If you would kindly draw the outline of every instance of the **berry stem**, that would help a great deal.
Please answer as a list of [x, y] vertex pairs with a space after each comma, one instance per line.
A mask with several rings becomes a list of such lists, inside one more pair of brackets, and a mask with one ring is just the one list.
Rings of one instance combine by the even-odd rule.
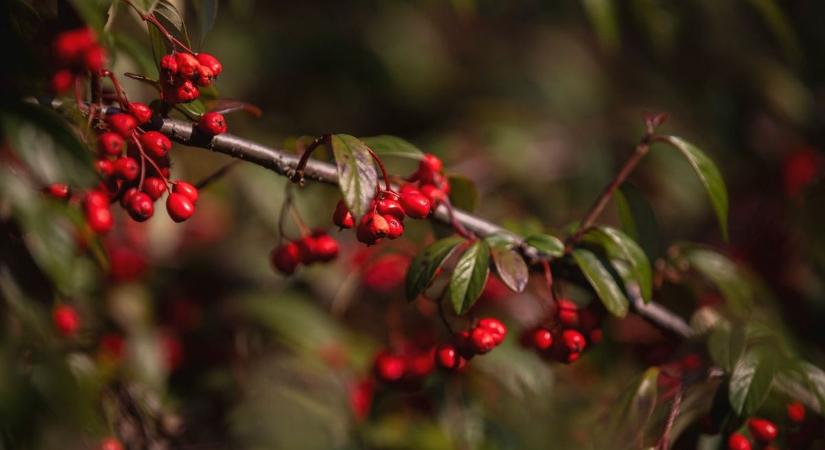
[[[143, 161], [146, 160], [151, 164], [159, 176], [164, 182], [168, 190], [172, 183], [164, 176], [160, 168], [155, 161], [148, 157], [145, 152], [140, 142], [134, 133], [131, 137], [132, 142], [134, 143], [139, 152], [141, 156], [142, 162], [142, 169], [143, 167]], [[144, 174], [145, 170], [141, 170], [141, 184]]]
[[663, 433], [659, 441], [656, 446], [656, 450], [669, 450], [670, 439], [670, 435], [673, 428], [674, 424], [680, 413], [682, 399], [684, 390], [683, 388], [683, 384], [680, 382], [669, 412]]
[[238, 159], [231, 162], [223, 166], [211, 174], [207, 176], [195, 184], [195, 187], [200, 190], [205, 188], [214, 182], [218, 180], [227, 174], [242, 161]]
[[111, 81], [115, 90], [115, 94], [122, 109], [127, 113], [129, 103], [125, 92], [116, 77], [114, 73], [109, 70], [103, 70], [102, 72], [104, 76], [108, 77]]
[[443, 201], [448, 212], [449, 219], [451, 227], [462, 237], [469, 239], [476, 239], [475, 234], [466, 229], [461, 222], [457, 220], [455, 214], [453, 206], [450, 201], [449, 198], [445, 197], [444, 201]]
[[313, 140], [313, 142], [309, 144], [303, 152], [301, 158], [298, 163], [293, 174], [290, 179], [295, 183], [299, 183], [303, 180], [304, 174], [304, 170], [313, 151], [321, 145], [329, 142], [330, 136], [328, 133]]
[[[367, 147], [367, 149], [370, 155], [379, 167], [382, 174], [383, 179], [385, 183], [385, 191], [392, 191], [392, 187], [390, 183], [390, 178], [383, 163], [379, 157], [373, 152], [373, 150]], [[376, 186], [376, 190], [379, 190], [378, 186]]]

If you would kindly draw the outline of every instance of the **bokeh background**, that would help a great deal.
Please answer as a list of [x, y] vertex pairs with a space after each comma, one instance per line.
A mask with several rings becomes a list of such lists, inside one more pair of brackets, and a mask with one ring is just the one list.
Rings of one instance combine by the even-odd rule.
[[[825, 2], [801, 0], [691, 1], [630, 0], [534, 1], [273, 1], [231, 0], [221, 2], [215, 25], [199, 47], [221, 58], [225, 69], [217, 83], [221, 96], [250, 102], [264, 110], [260, 119], [240, 113], [228, 117], [232, 133], [290, 150], [298, 137], [338, 131], [359, 136], [395, 134], [442, 158], [449, 171], [471, 178], [479, 192], [476, 213], [518, 231], [561, 230], [581, 217], [643, 134], [643, 113], [666, 112], [671, 116], [661, 130], [693, 142], [718, 162], [731, 194], [730, 242], [722, 242], [707, 196], [686, 161], [669, 147], [656, 147], [630, 179], [637, 197], [646, 199], [656, 217], [647, 221], [640, 240], [651, 258], [664, 256], [675, 241], [712, 243], [763, 281], [762, 301], [773, 305], [800, 354], [820, 366], [825, 348], [825, 222], [822, 145], [825, 92]], [[89, 435], [104, 434], [123, 413], [110, 411], [106, 420], [90, 412], [102, 406], [73, 387], [63, 370], [90, 373], [89, 391], [104, 392], [104, 411], [127, 391], [158, 423], [155, 432], [174, 448], [443, 449], [613, 448], [617, 441], [599, 442], [599, 430], [623, 389], [650, 364], [689, 352], [695, 343], [677, 343], [635, 318], [608, 324], [606, 342], [574, 367], [550, 365], [518, 347], [516, 330], [503, 348], [474, 363], [474, 370], [459, 378], [440, 378], [414, 393], [364, 387], [375, 350], [423, 335], [425, 340], [444, 336], [431, 305], [404, 303], [398, 284], [409, 256], [430, 234], [430, 225], [416, 224], [405, 242], [364, 251], [349, 233], [341, 233], [342, 253], [336, 263], [305, 269], [289, 279], [271, 272], [267, 255], [278, 239], [277, 221], [286, 181], [260, 168], [242, 165], [205, 191], [196, 216], [182, 227], [160, 216], [141, 226], [120, 218], [121, 227], [105, 244], [114, 271], [104, 276], [89, 268], [89, 295], [79, 299], [87, 318], [84, 337], [68, 348], [54, 337], [44, 337], [51, 351], [69, 350], [68, 365], [21, 367], [19, 342], [6, 333], [1, 379], [5, 441], [38, 448], [85, 448]], [[23, 28], [8, 31], [13, 59], [2, 76], [12, 95], [35, 95], [48, 78], [42, 57], [50, 33]], [[114, 21], [116, 72], [152, 72], [151, 54], [144, 26], [123, 10]], [[538, 282], [520, 296], [489, 288], [481, 309], [503, 316], [514, 331], [530, 322], [545, 295]], [[327, 228], [339, 193], [330, 187], [310, 185], [297, 193], [297, 206], [310, 226]], [[175, 176], [198, 180], [230, 160], [200, 149], [175, 148]], [[54, 300], [37, 287], [37, 269], [18, 261], [23, 294], [42, 313]], [[688, 317], [698, 303], [683, 289], [657, 299]], [[30, 2], [50, 21], [54, 3], [15, 1], [6, 16], [14, 20]], [[154, 94], [136, 81], [124, 82], [133, 98], [149, 100]], [[196, 7], [179, 3], [195, 33], [201, 25]], [[410, 162], [389, 160], [393, 171], [409, 173]], [[696, 448], [698, 439], [689, 432], [678, 448]], [[26, 259], [10, 241], [4, 257]], [[4, 307], [9, 323], [18, 323], [11, 307]], [[612, 207], [603, 220], [618, 223]], [[116, 379], [120, 390], [104, 388]]]

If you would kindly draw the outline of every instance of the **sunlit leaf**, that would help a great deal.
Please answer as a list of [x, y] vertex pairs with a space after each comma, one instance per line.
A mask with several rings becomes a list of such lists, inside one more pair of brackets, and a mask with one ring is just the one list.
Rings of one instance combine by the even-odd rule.
[[534, 234], [525, 238], [524, 243], [535, 248], [545, 255], [556, 257], [561, 257], [564, 253], [564, 243], [559, 239], [553, 236], [546, 234]]
[[488, 244], [483, 240], [479, 240], [470, 246], [464, 253], [458, 261], [450, 279], [449, 290], [451, 301], [457, 314], [464, 314], [473, 306], [480, 296], [486, 283], [489, 272], [489, 266], [490, 252]]
[[359, 218], [367, 212], [374, 196], [378, 179], [378, 175], [368, 148], [363, 142], [353, 136], [342, 134], [331, 135], [331, 145], [337, 166], [339, 185], [345, 202], [352, 213]]
[[449, 198], [454, 207], [470, 212], [474, 211], [478, 207], [479, 194], [474, 182], [468, 178], [460, 175], [449, 175], [448, 180], [450, 188]]
[[650, 301], [652, 294], [652, 274], [650, 264], [644, 252], [634, 240], [619, 230], [605, 226], [599, 226], [588, 231], [584, 236], [584, 241], [593, 242], [603, 247], [609, 259], [619, 259], [628, 263], [632, 280], [638, 283], [642, 298], [646, 301]]
[[615, 316], [619, 317], [623, 317], [627, 314], [629, 307], [629, 302], [625, 295], [613, 276], [598, 257], [591, 251], [584, 249], [576, 249], [571, 253], [574, 259], [585, 276], [608, 311]]
[[410, 142], [398, 137], [390, 135], [380, 135], [376, 136], [362, 138], [362, 141], [378, 155], [383, 157], [384, 156], [402, 157], [416, 160], [420, 160], [423, 156], [423, 152]]
[[429, 285], [435, 276], [437, 271], [458, 245], [465, 241], [462, 237], [453, 236], [442, 239], [431, 244], [421, 251], [416, 256], [412, 261], [407, 271], [405, 285], [405, 292], [407, 300], [415, 300]]
[[643, 248], [649, 260], [654, 260], [660, 253], [660, 233], [658, 223], [652, 207], [641, 191], [632, 184], [625, 183], [615, 192], [614, 197], [622, 230]]

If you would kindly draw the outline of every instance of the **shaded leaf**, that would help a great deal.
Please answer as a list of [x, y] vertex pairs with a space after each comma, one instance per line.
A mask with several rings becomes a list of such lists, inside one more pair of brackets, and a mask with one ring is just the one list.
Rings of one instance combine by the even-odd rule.
[[191, 102], [183, 103], [177, 103], [174, 107], [185, 115], [192, 120], [196, 120], [202, 115], [206, 112], [206, 107], [201, 99], [197, 99]]
[[615, 199], [622, 230], [643, 248], [649, 260], [653, 260], [660, 255], [661, 238], [658, 223], [652, 207], [642, 192], [632, 184], [625, 183], [613, 194]]
[[214, 111], [223, 114], [227, 114], [239, 111], [245, 112], [251, 116], [259, 119], [262, 115], [262, 110], [257, 106], [250, 103], [237, 100], [220, 98], [214, 104], [210, 104], [210, 111]]
[[405, 286], [405, 292], [407, 300], [415, 300], [429, 285], [435, 276], [436, 272], [459, 244], [465, 241], [460, 237], [454, 236], [442, 239], [431, 244], [416, 255], [411, 262], [406, 275]]
[[559, 239], [553, 236], [546, 234], [534, 234], [525, 238], [524, 243], [535, 248], [540, 251], [540, 252], [553, 257], [561, 257], [564, 253], [564, 243]]
[[467, 249], [458, 261], [450, 279], [449, 293], [455, 312], [460, 315], [465, 313], [473, 306], [480, 296], [484, 288], [489, 272], [489, 266], [490, 252], [488, 244], [483, 240], [478, 240]]
[[619, 317], [623, 317], [627, 314], [629, 307], [629, 303], [625, 295], [613, 276], [598, 257], [591, 251], [583, 249], [576, 249], [572, 251], [572, 256], [583, 273], [608, 311], [615, 316]]
[[729, 387], [729, 400], [734, 411], [741, 416], [749, 416], [757, 412], [757, 411], [769, 394], [773, 381], [778, 369], [778, 364], [773, 352], [762, 349], [754, 349], [747, 352], [737, 361], [730, 376]]
[[390, 135], [379, 135], [375, 136], [362, 138], [362, 141], [379, 156], [390, 156], [407, 158], [416, 160], [420, 160], [423, 156], [423, 152], [410, 142], [398, 137]]
[[619, 230], [605, 226], [600, 226], [587, 231], [583, 240], [601, 245], [610, 259], [619, 259], [628, 262], [631, 280], [638, 284], [643, 298], [646, 302], [651, 300], [652, 292], [652, 273], [650, 264], [644, 252], [634, 240]]
[[71, 3], [75, 10], [81, 17], [85, 23], [100, 33], [102, 30], [107, 18], [107, 12], [110, 8], [112, 6], [113, 0], [72, 0]]
[[[643, 436], [655, 409], [658, 396], [658, 382], [659, 371], [658, 367], [650, 367], [627, 389], [623, 393], [618, 400], [610, 418], [610, 431], [607, 435], [608, 439], [618, 440], [620, 444], [632, 445], [640, 441]], [[612, 442], [613, 446], [617, 442]]]
[[[159, 20], [164, 21], [171, 25], [178, 36], [188, 48], [192, 47], [190, 38], [188, 33], [183, 15], [171, 1], [167, 0], [159, 0], [153, 7], [150, 12], [154, 13]], [[167, 27], [167, 31], [172, 31]]]
[[746, 339], [745, 329], [741, 327], [731, 328], [727, 326], [719, 326], [712, 331], [707, 342], [709, 353], [713, 362], [729, 373], [732, 370], [739, 359], [745, 347]]
[[450, 190], [449, 197], [451, 202], [456, 208], [471, 212], [477, 208], [479, 199], [479, 194], [474, 182], [468, 178], [460, 175], [449, 175], [448, 180]]
[[728, 211], [729, 203], [727, 190], [723, 179], [720, 172], [715, 164], [707, 155], [694, 145], [675, 136], [665, 136], [664, 140], [680, 150], [690, 163], [706, 190], [709, 196], [714, 210], [724, 239], [728, 241]]
[[363, 142], [353, 136], [344, 134], [336, 134], [331, 136], [330, 141], [337, 167], [340, 188], [345, 202], [352, 213], [359, 218], [367, 212], [375, 192], [378, 179], [378, 175], [368, 148]]
[[193, 3], [196, 13], [198, 22], [199, 34], [198, 44], [202, 46], [208, 33], [211, 31], [217, 18], [219, 4], [217, 0], [195, 0]]
[[147, 23], [149, 37], [156, 69], [159, 74], [161, 70], [160, 63], [162, 57], [170, 52], [165, 39], [160, 31], [153, 25]]
[[752, 287], [749, 281], [739, 269], [734, 262], [719, 253], [699, 247], [686, 249], [686, 256], [692, 267], [705, 277], [713, 282], [721, 292], [733, 312], [740, 317], [746, 317], [752, 308], [754, 295]]
[[529, 277], [528, 267], [521, 255], [511, 248], [499, 245], [491, 247], [491, 253], [498, 275], [507, 286], [515, 292], [520, 293], [526, 288]]

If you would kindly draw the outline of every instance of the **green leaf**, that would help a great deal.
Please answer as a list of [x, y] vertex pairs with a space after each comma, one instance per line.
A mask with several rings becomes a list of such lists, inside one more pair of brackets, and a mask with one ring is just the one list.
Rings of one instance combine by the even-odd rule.
[[340, 188], [344, 199], [350, 211], [357, 217], [363, 216], [368, 210], [374, 194], [378, 180], [378, 175], [368, 148], [364, 143], [355, 137], [344, 134], [336, 134], [331, 136], [331, 144], [337, 167]]
[[206, 112], [206, 107], [201, 99], [197, 99], [191, 102], [183, 103], [179, 103], [175, 105], [175, 108], [182, 112], [185, 115], [192, 120], [196, 120]]
[[483, 240], [479, 240], [469, 247], [460, 258], [452, 274], [449, 285], [449, 293], [455, 312], [460, 315], [465, 313], [473, 306], [480, 296], [484, 288], [489, 272], [489, 266], [490, 252], [488, 244]]
[[564, 243], [559, 239], [553, 236], [546, 234], [534, 234], [525, 238], [525, 243], [530, 246], [535, 248], [540, 251], [540, 252], [553, 257], [561, 257], [564, 253]]
[[491, 247], [491, 254], [498, 274], [502, 281], [513, 291], [519, 293], [523, 292], [527, 285], [529, 277], [529, 273], [527, 265], [521, 255], [510, 247], [500, 245]]
[[732, 329], [728, 326], [718, 326], [711, 332], [707, 343], [710, 356], [713, 361], [723, 369], [728, 372], [732, 371], [736, 363], [739, 359], [745, 347], [746, 341], [746, 335], [744, 327], [737, 327]]
[[202, 46], [208, 33], [211, 31], [217, 18], [219, 4], [217, 0], [195, 0], [193, 3], [197, 16], [199, 28], [199, 37], [198, 42], [200, 46]]
[[649, 260], [653, 260], [660, 255], [661, 240], [658, 222], [652, 207], [642, 192], [632, 184], [624, 183], [615, 193], [614, 195], [622, 230], [643, 248]]
[[112, 0], [71, 0], [72, 5], [85, 23], [94, 29], [98, 32], [102, 31], [104, 25], [106, 21], [108, 11], [112, 4]]
[[656, 406], [658, 395], [657, 383], [659, 374], [659, 367], [650, 367], [627, 389], [620, 396], [612, 413], [607, 437], [612, 440], [611, 446], [619, 442], [620, 446], [624, 444], [634, 444], [640, 442], [653, 415]]
[[435, 276], [436, 272], [459, 244], [465, 241], [462, 237], [453, 236], [442, 239], [431, 244], [415, 256], [407, 270], [405, 285], [405, 292], [407, 300], [415, 300], [421, 293], [425, 291]]
[[715, 164], [707, 155], [694, 145], [679, 138], [674, 136], [664, 136], [665, 141], [677, 148], [686, 157], [698, 176], [706, 190], [710, 198], [711, 203], [715, 211], [720, 228], [724, 239], [728, 241], [728, 211], [729, 203], [727, 190], [723, 179], [720, 172]]
[[806, 362], [801, 362], [798, 366], [804, 378], [804, 381], [810, 391], [817, 399], [820, 405], [820, 411], [825, 411], [825, 371], [818, 367]]
[[652, 273], [650, 264], [644, 252], [634, 240], [619, 230], [605, 226], [599, 226], [588, 231], [584, 237], [585, 241], [595, 243], [602, 246], [610, 259], [619, 259], [629, 263], [631, 280], [636, 282], [639, 286], [642, 298], [646, 301], [650, 301], [652, 294]]
[[167, 42], [160, 31], [152, 24], [147, 24], [154, 62], [158, 73], [161, 71], [160, 62], [162, 57], [170, 52], [170, 50], [167, 45]]
[[778, 369], [778, 364], [773, 352], [765, 349], [753, 349], [745, 353], [735, 365], [731, 374], [729, 384], [729, 401], [734, 411], [741, 416], [745, 417], [755, 414], [769, 394], [773, 381]]
[[692, 267], [705, 277], [714, 283], [726, 299], [731, 311], [739, 317], [747, 317], [752, 309], [754, 293], [750, 282], [734, 262], [719, 253], [699, 247], [686, 249], [686, 256]]
[[417, 160], [421, 160], [423, 156], [423, 152], [410, 142], [398, 137], [390, 135], [379, 135], [375, 136], [362, 138], [362, 141], [379, 156], [389, 156], [407, 158]]
[[142, 74], [150, 78], [157, 78], [158, 72], [153, 54], [149, 54], [148, 50], [143, 44], [127, 34], [121, 33], [112, 33], [113, 40], [115, 47], [122, 51], [131, 57], [139, 66]]
[[474, 182], [468, 178], [460, 175], [449, 175], [448, 180], [450, 190], [449, 197], [452, 204], [456, 208], [471, 212], [477, 208], [479, 199], [479, 194]]
[[[178, 38], [181, 39], [190, 49], [192, 46], [184, 19], [183, 15], [171, 1], [167, 0], [159, 0], [150, 11], [162, 22], [164, 21], [171, 26]], [[167, 27], [167, 31], [172, 31]]]
[[574, 259], [608, 311], [615, 316], [619, 317], [623, 317], [627, 314], [629, 307], [629, 303], [620, 286], [617, 284], [615, 279], [599, 258], [591, 251], [583, 249], [576, 249], [571, 253]]

